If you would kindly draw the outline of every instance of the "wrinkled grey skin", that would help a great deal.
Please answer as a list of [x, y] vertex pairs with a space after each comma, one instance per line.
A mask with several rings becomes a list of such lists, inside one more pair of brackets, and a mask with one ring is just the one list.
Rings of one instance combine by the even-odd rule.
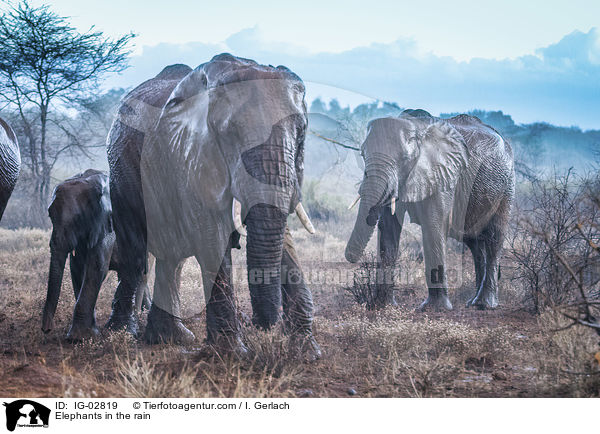
[[[241, 213], [247, 227], [247, 260], [254, 325], [267, 329], [279, 321], [283, 304], [286, 329], [302, 339], [314, 356], [319, 357], [319, 348], [312, 336], [312, 297], [303, 280], [287, 225], [287, 216], [299, 201], [303, 170], [304, 137], [307, 121], [303, 82], [287, 68], [260, 65], [253, 61], [222, 54], [193, 70], [184, 65], [172, 65], [136, 88], [124, 99], [109, 135], [108, 146], [112, 199], [116, 234], [128, 263], [121, 271], [109, 327], [125, 327], [133, 333], [138, 329], [133, 309], [135, 287], [145, 269], [144, 258], [147, 249], [157, 257], [154, 298], [145, 333], [146, 340], [151, 343], [164, 341], [185, 344], [193, 342], [194, 336], [181, 322], [178, 290], [182, 263], [185, 258], [194, 256], [202, 269], [205, 297], [207, 301], [207, 341], [212, 344], [223, 343], [237, 351], [245, 351], [241, 342], [231, 279], [231, 249], [239, 246], [239, 235], [234, 229], [231, 209], [235, 197], [241, 204]], [[293, 284], [281, 278], [286, 272], [301, 276]], [[255, 279], [255, 271], [270, 273], [269, 278]]]
[[[59, 298], [66, 258], [70, 256], [70, 268], [75, 298], [76, 302], [71, 326], [67, 335], [68, 340], [76, 341], [97, 336], [99, 332], [95, 316], [95, 305], [100, 288], [109, 270], [117, 270], [119, 266], [119, 255], [112, 226], [112, 220], [108, 177], [104, 172], [89, 169], [68, 179], [56, 187], [48, 210], [53, 228], [50, 242], [51, 256], [47, 296], [42, 317], [42, 330], [47, 333], [54, 328], [53, 319]], [[149, 291], [144, 278], [138, 289], [140, 302], [150, 307]]]
[[20, 172], [21, 161], [17, 138], [11, 127], [0, 117], [0, 219], [2, 218], [5, 208], [15, 186]]
[[[435, 118], [422, 110], [406, 110], [400, 117], [377, 119], [369, 124], [367, 137], [361, 148], [365, 163], [365, 175], [359, 191], [361, 198], [357, 219], [345, 253], [348, 261], [355, 262], [359, 260], [377, 224], [378, 228], [378, 272], [389, 275], [396, 262], [400, 235], [405, 213], [409, 214], [411, 221], [421, 225], [425, 266], [429, 295], [420, 310], [451, 310], [452, 306], [447, 294], [446, 241], [448, 236], [464, 242], [472, 250], [476, 272], [476, 294], [467, 304], [483, 309], [497, 307], [497, 282], [501, 249], [514, 196], [514, 161], [511, 147], [498, 133], [475, 117], [464, 115], [445, 120]], [[394, 304], [390, 281], [378, 287], [378, 305]], [[397, 198], [395, 216], [391, 211], [392, 198]]]

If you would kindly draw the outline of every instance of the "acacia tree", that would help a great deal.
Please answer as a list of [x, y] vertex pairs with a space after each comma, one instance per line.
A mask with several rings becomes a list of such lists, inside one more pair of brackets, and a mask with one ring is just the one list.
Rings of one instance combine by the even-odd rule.
[[[13, 113], [19, 124], [14, 127], [20, 133], [22, 158], [34, 197], [32, 203], [38, 214], [37, 225], [46, 226], [45, 215], [50, 193], [51, 173], [59, 159], [68, 153], [85, 152], [85, 145], [69, 136], [66, 126], [69, 112], [98, 89], [100, 80], [108, 73], [120, 72], [126, 68], [129, 54], [129, 43], [135, 35], [128, 33], [116, 39], [106, 37], [92, 27], [84, 34], [69, 25], [68, 18], [57, 15], [47, 6], [33, 7], [25, 0], [17, 4], [10, 4], [0, 18], [0, 102]], [[53, 134], [48, 134], [52, 125], [56, 127]]]

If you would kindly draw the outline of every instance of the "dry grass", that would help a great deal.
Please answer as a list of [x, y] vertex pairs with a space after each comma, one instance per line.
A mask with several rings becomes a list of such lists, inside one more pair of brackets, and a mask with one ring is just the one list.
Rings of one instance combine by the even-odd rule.
[[546, 354], [541, 354], [537, 361], [538, 377], [542, 387], [547, 387], [550, 393], [564, 394], [577, 397], [600, 396], [600, 361], [594, 357], [599, 351], [599, 337], [593, 330], [582, 327], [572, 327], [564, 328], [570, 324], [564, 317], [552, 311], [548, 311], [540, 316], [539, 322], [541, 327], [550, 338]]
[[[262, 332], [250, 327], [244, 328], [244, 339], [251, 355], [243, 359], [210, 351], [200, 343], [205, 337], [204, 307], [199, 267], [190, 259], [185, 265], [182, 280], [182, 300], [186, 325], [197, 335], [197, 347], [148, 346], [124, 333], [110, 333], [94, 341], [71, 345], [64, 341], [74, 303], [70, 279], [65, 279], [56, 317], [57, 328], [45, 337], [40, 330], [40, 315], [45, 295], [49, 253], [47, 232], [35, 230], [0, 231], [0, 368], [5, 374], [0, 382], [0, 389], [9, 396], [256, 397], [323, 396], [348, 396], [352, 388], [359, 397], [394, 396], [420, 397], [531, 396], [597, 396], [599, 388], [598, 364], [594, 359], [598, 337], [585, 330], [573, 328], [560, 332], [552, 331], [561, 326], [561, 319], [549, 313], [536, 318], [518, 307], [518, 294], [507, 278], [501, 282], [502, 309], [488, 312], [468, 310], [462, 304], [472, 290], [473, 280], [470, 257], [466, 254], [461, 286], [450, 294], [456, 310], [450, 313], [424, 315], [414, 313], [414, 308], [426, 293], [420, 279], [399, 283], [400, 307], [370, 313], [356, 304], [341, 283], [311, 284], [316, 308], [315, 334], [324, 352], [323, 360], [313, 363], [302, 363], [290, 348], [289, 339], [277, 328], [269, 332]], [[294, 231], [299, 257], [310, 258], [305, 267], [342, 265], [345, 231], [339, 223], [318, 227], [320, 235], [310, 238], [300, 231]], [[234, 253], [234, 262], [238, 265], [237, 294], [242, 311], [251, 313], [243, 269], [244, 250]], [[111, 272], [100, 293], [97, 316], [101, 325], [108, 317], [116, 276]], [[422, 273], [422, 265], [407, 236], [401, 249], [403, 266], [408, 274]], [[417, 232], [409, 226], [405, 233]]]

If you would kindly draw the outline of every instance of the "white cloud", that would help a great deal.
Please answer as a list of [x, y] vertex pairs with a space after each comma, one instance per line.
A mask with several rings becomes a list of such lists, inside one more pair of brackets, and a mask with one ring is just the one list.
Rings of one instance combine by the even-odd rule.
[[595, 27], [587, 32], [574, 31], [555, 43], [537, 50], [535, 54], [500, 60], [477, 58], [462, 62], [454, 59], [421, 52], [414, 39], [402, 39], [388, 44], [378, 43], [337, 53], [311, 53], [294, 45], [266, 41], [258, 26], [234, 34], [221, 44], [190, 43], [184, 44], [162, 44], [152, 47], [144, 47], [142, 54], [132, 59], [132, 67], [123, 76], [110, 80], [109, 85], [133, 86], [153, 76], [165, 66], [174, 63], [186, 63], [193, 67], [208, 60], [214, 55], [224, 51], [240, 56], [254, 59], [262, 63], [288, 66], [307, 82], [320, 83], [321, 89], [309, 89], [309, 96], [327, 96], [325, 89], [337, 88], [357, 94], [356, 98], [346, 98], [353, 105], [366, 96], [376, 99], [396, 102], [403, 107], [424, 108], [433, 113], [463, 111], [478, 108], [490, 110], [501, 110], [512, 115], [517, 122], [545, 121], [560, 125], [577, 125], [583, 128], [600, 128], [600, 53], [599, 32]]

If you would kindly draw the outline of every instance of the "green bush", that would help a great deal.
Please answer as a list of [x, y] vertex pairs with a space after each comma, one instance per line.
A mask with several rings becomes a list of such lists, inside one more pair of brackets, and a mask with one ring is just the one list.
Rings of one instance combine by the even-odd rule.
[[311, 219], [324, 221], [337, 220], [343, 215], [347, 207], [346, 201], [339, 196], [331, 195], [320, 190], [320, 181], [313, 179], [304, 181], [302, 193], [302, 202]]

